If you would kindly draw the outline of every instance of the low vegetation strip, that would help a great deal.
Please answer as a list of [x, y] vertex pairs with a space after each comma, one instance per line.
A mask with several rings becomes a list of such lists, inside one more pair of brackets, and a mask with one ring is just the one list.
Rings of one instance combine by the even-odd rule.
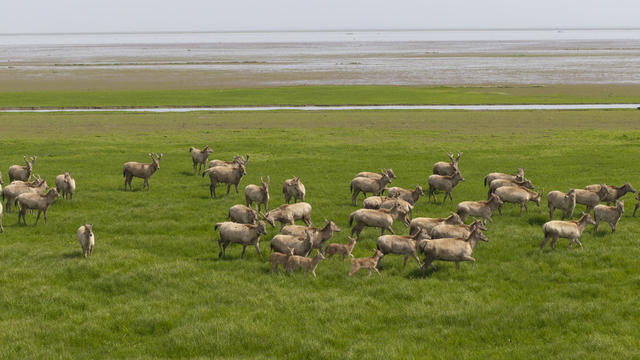
[[546, 86], [507, 86], [441, 87], [381, 86], [302, 86], [259, 88], [224, 89], [100, 91], [50, 91], [0, 92], [0, 108], [6, 109], [25, 108], [107, 108], [140, 107], [202, 107], [247, 106], [362, 105], [431, 105], [448, 104], [452, 105], [495, 104], [592, 104], [637, 103], [640, 98], [640, 86], [627, 86], [617, 85], [595, 87], [591, 85], [550, 85]]
[[[383, 258], [380, 275], [367, 276], [366, 267], [350, 276], [351, 263], [337, 256], [313, 264], [317, 279], [298, 270], [289, 276], [279, 269], [271, 274], [269, 240], [278, 232], [268, 224], [258, 253], [250, 246], [241, 260], [242, 245], [232, 243], [220, 259], [216, 223], [227, 221], [230, 206], [244, 203], [243, 186], [270, 179], [269, 210], [285, 202], [281, 184], [296, 175], [305, 183], [305, 201], [313, 206], [311, 221], [320, 227], [331, 219], [339, 229], [327, 243], [349, 244], [348, 216], [358, 208], [351, 205], [349, 183], [356, 173], [391, 168], [396, 176], [390, 186], [425, 188], [435, 162], [448, 160], [446, 152], [463, 152], [458, 164], [466, 180], [454, 187], [452, 203], [429, 203], [421, 196], [413, 209], [413, 217], [447, 217], [460, 201], [487, 199], [484, 176], [493, 171], [512, 173], [524, 166], [527, 179], [546, 192], [599, 184], [640, 184], [640, 174], [631, 164], [640, 156], [640, 111], [615, 111], [481, 112], [396, 111], [143, 114], [1, 114], [0, 167], [6, 184], [9, 165], [24, 164], [23, 155], [38, 157], [32, 172], [53, 184], [56, 175], [71, 172], [77, 185], [72, 199], [57, 199], [48, 209], [48, 221], [34, 225], [36, 215], [26, 214], [26, 225], [18, 225], [18, 212], [3, 213], [4, 233], [0, 234], [0, 358], [196, 358], [258, 358], [399, 359], [437, 357], [456, 358], [578, 358], [633, 358], [640, 355], [638, 292], [640, 283], [638, 266], [640, 219], [632, 217], [633, 193], [621, 197], [628, 205], [613, 234], [605, 223], [596, 232], [591, 224], [579, 237], [584, 249], [567, 250], [568, 240], [560, 238], [557, 249], [540, 251], [543, 224], [550, 219], [545, 196], [539, 209], [532, 203], [521, 217], [519, 206], [504, 204], [501, 215], [495, 212], [485, 234], [489, 240], [472, 250], [476, 265], [433, 261], [438, 269], [422, 277], [420, 267], [413, 259], [403, 268], [404, 256], [390, 253]], [[231, 160], [234, 155], [251, 154], [238, 194], [218, 186], [217, 199], [210, 198], [208, 177], [195, 176], [190, 146], [201, 149], [207, 144], [214, 150], [209, 159]], [[160, 166], [150, 180], [150, 191], [143, 190], [143, 179], [133, 178], [132, 191], [124, 191], [123, 164], [129, 161], [150, 162], [149, 153], [163, 154]], [[380, 230], [365, 227], [350, 253], [360, 259], [373, 257]], [[78, 227], [91, 223], [95, 246], [86, 260], [78, 239]], [[410, 230], [397, 221], [392, 229], [405, 236]], [[574, 212], [576, 221], [586, 206], [578, 204]]]

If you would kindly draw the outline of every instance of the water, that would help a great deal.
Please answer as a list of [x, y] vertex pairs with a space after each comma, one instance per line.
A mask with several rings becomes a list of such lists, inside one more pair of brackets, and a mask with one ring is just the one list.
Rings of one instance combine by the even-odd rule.
[[0, 35], [0, 89], [92, 88], [98, 89], [143, 88], [187, 88], [341, 84], [419, 85], [520, 84], [640, 84], [640, 29], [625, 30], [478, 30], [289, 32], [72, 34]]

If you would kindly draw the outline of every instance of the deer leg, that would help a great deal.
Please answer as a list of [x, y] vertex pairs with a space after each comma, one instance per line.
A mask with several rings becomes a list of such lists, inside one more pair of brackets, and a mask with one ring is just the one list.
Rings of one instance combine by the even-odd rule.
[[403, 268], [402, 271], [404, 272], [406, 267], [407, 259], [408, 261], [409, 254], [406, 254], [404, 258]]
[[259, 243], [256, 243], [255, 247], [257, 252], [260, 257], [261, 255], [261, 253], [259, 247]]
[[227, 184], [227, 190], [226, 194], [228, 195], [230, 191], [230, 188], [231, 184]]
[[45, 208], [43, 212], [44, 212], [44, 216], [45, 224], [47, 224], [47, 212], [48, 208]]
[[[555, 249], [555, 246], [558, 239], [558, 235], [553, 235], [552, 240], [550, 244], [551, 248], [554, 249]], [[571, 243], [570, 244], [571, 246]]]
[[456, 266], [456, 270], [460, 269], [459, 268], [459, 261], [455, 261]]
[[35, 224], [36, 226], [38, 222], [38, 221], [42, 211], [43, 210], [39, 209], [37, 217]]
[[418, 257], [415, 252], [412, 254], [412, 255], [417, 262], [419, 266], [420, 265], [420, 261]]
[[373, 269], [380, 277], [381, 275], [377, 268], [375, 267], [373, 267]]
[[243, 245], [243, 248], [241, 254], [241, 259], [242, 259], [246, 249], [246, 245]]
[[548, 240], [549, 237], [550, 236], [545, 234], [545, 236], [540, 246], [540, 250], [542, 251], [544, 247]]
[[222, 239], [219, 239], [218, 243], [219, 247], [219, 258], [222, 257], [223, 254], [223, 250]]
[[636, 212], [640, 206], [640, 200], [636, 205], [634, 209], [633, 215], [631, 216], [635, 217], [636, 213]]
[[421, 268], [421, 271], [423, 278], [426, 274], [426, 270], [429, 266], [431, 263], [431, 261], [427, 258], [426, 257]]
[[236, 192], [236, 194], [239, 194], [238, 188], [239, 184], [234, 184]]
[[600, 221], [600, 219], [597, 219], [596, 221], [595, 219], [594, 230], [597, 232]]
[[215, 185], [211, 184], [210, 187], [210, 198], [215, 198]]
[[359, 192], [360, 191], [356, 189], [352, 195], [352, 205], [355, 206], [356, 206], [357, 202], [357, 196]]
[[612, 233], [615, 233], [616, 225], [617, 227], [617, 222], [613, 223], [611, 223], [610, 226], [612, 230]]
[[310, 216], [306, 216], [304, 219], [304, 221], [307, 226], [308, 227], [312, 225], [312, 223], [310, 219]]
[[370, 277], [372, 273], [372, 270], [369, 266], [368, 271], [368, 276]]
[[395, 233], [391, 227], [392, 226], [389, 226], [386, 228], [390, 233], [395, 235]]
[[522, 216], [523, 205], [521, 202], [520, 207], [520, 216]]
[[[554, 208], [551, 206], [549, 206], [549, 217], [551, 221], [553, 218], [553, 214]], [[562, 216], [564, 219], [564, 210]]]
[[580, 247], [580, 249], [583, 249], [583, 247], [579, 239], [577, 238], [573, 240], [575, 241], [573, 242], [576, 242]]
[[471, 261], [472, 263], [472, 271], [475, 267], [476, 263], [476, 261], [473, 257], [469, 256], [464, 256], [463, 259], [467, 261]]

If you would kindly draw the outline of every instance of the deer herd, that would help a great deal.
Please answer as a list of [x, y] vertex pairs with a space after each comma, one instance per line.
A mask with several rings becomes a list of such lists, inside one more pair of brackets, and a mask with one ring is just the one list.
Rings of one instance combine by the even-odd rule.
[[[384, 169], [380, 172], [359, 172], [350, 183], [351, 205], [356, 206], [359, 193], [364, 194], [363, 207], [349, 214], [349, 226], [353, 226], [347, 243], [328, 243], [334, 234], [341, 231], [334, 221], [326, 220], [323, 227], [312, 227], [311, 216], [312, 206], [305, 201], [306, 189], [298, 175], [284, 181], [282, 190], [286, 203], [269, 210], [271, 176], [260, 177], [260, 185], [251, 184], [244, 187], [245, 204], [236, 204], [228, 210], [228, 221], [218, 222], [213, 229], [219, 231], [219, 257], [225, 256], [227, 247], [232, 243], [242, 245], [241, 259], [250, 244], [261, 256], [259, 244], [261, 235], [267, 235], [267, 224], [275, 228], [278, 221], [280, 234], [275, 235], [270, 242], [271, 253], [269, 257], [273, 273], [280, 266], [289, 273], [300, 267], [315, 277], [319, 261], [338, 255], [350, 258], [352, 267], [350, 276], [362, 268], [378, 273], [383, 257], [391, 253], [404, 256], [403, 272], [409, 256], [417, 261], [423, 273], [437, 260], [455, 262], [458, 269], [460, 262], [471, 261], [473, 270], [476, 261], [471, 255], [479, 241], [490, 241], [484, 233], [496, 210], [501, 216], [504, 203], [511, 203], [520, 208], [520, 217], [528, 210], [527, 203], [534, 202], [539, 208], [544, 190], [538, 191], [530, 180], [525, 177], [525, 168], [518, 168], [515, 175], [493, 172], [484, 176], [484, 184], [488, 189], [488, 200], [464, 201], [457, 204], [456, 211], [443, 218], [413, 217], [413, 210], [420, 197], [426, 195], [420, 184], [411, 189], [388, 186], [396, 176], [392, 169]], [[547, 194], [550, 221], [543, 224], [542, 230], [544, 237], [540, 245], [541, 251], [551, 238], [550, 246], [554, 250], [558, 238], [569, 238], [569, 249], [575, 243], [583, 248], [579, 238], [589, 224], [593, 224], [596, 232], [600, 222], [607, 222], [613, 233], [624, 211], [624, 202], [619, 199], [627, 193], [637, 191], [627, 182], [620, 187], [603, 184], [588, 185], [583, 189], [572, 188], [565, 192], [554, 190]], [[18, 223], [26, 223], [26, 210], [38, 210], [36, 225], [42, 212], [46, 225], [48, 209], [59, 196], [72, 201], [76, 188], [76, 184], [69, 171], [55, 177], [55, 188], [48, 189], [46, 181], [32, 174], [36, 156], [25, 157], [25, 165], [12, 165], [8, 172], [10, 183], [5, 185], [0, 172], [0, 189], [7, 214], [12, 212], [12, 206], [18, 206]], [[227, 195], [234, 184], [237, 195], [240, 181], [247, 173], [249, 155], [235, 157], [230, 161], [217, 160], [207, 161], [213, 149], [207, 145], [201, 150], [190, 146], [194, 175], [210, 176], [210, 198], [217, 198], [215, 188], [218, 183], [227, 183]], [[447, 153], [451, 162], [436, 162], [433, 167], [433, 174], [428, 177], [427, 202], [437, 202], [436, 193], [443, 192], [442, 205], [449, 199], [453, 204], [453, 192], [458, 183], [466, 181], [460, 172], [459, 163], [462, 153]], [[132, 189], [132, 178], [143, 178], [143, 187], [150, 191], [149, 180], [159, 168], [163, 154], [149, 153], [152, 163], [125, 162], [123, 166], [124, 190]], [[380, 233], [371, 257], [355, 258], [352, 252], [365, 228], [380, 228]], [[76, 233], [86, 259], [92, 254], [95, 240], [92, 224], [83, 224]], [[392, 226], [397, 220], [410, 229], [408, 235], [395, 235]], [[578, 220], [572, 220], [576, 205], [586, 205], [586, 210]], [[0, 232], [5, 232], [2, 223], [3, 207], [0, 202]], [[561, 220], [552, 220], [556, 209], [561, 210]], [[633, 212], [634, 217], [640, 203], [640, 193], [635, 197], [639, 201]], [[475, 217], [470, 225], [464, 223], [469, 216]], [[295, 225], [295, 220], [302, 220], [306, 225]], [[315, 248], [315, 257], [309, 257]], [[419, 255], [425, 255], [421, 262]]]

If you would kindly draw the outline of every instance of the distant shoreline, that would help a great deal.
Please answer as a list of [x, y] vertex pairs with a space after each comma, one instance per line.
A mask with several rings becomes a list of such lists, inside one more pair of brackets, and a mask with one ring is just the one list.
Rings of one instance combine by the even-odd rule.
[[640, 30], [640, 27], [560, 27], [528, 28], [443, 28], [407, 29], [298, 29], [288, 30], [284, 29], [266, 30], [195, 30], [173, 31], [134, 31], [130, 32], [126, 31], [114, 32], [52, 32], [48, 33], [44, 32], [22, 33], [0, 33], [0, 36], [19, 36], [42, 35], [60, 36], [69, 35], [112, 35], [135, 34], [212, 34], [255, 33], [315, 33], [326, 32], [331, 33], [354, 32], [414, 32], [449, 31], [453, 32], [458, 31], [613, 31]]

